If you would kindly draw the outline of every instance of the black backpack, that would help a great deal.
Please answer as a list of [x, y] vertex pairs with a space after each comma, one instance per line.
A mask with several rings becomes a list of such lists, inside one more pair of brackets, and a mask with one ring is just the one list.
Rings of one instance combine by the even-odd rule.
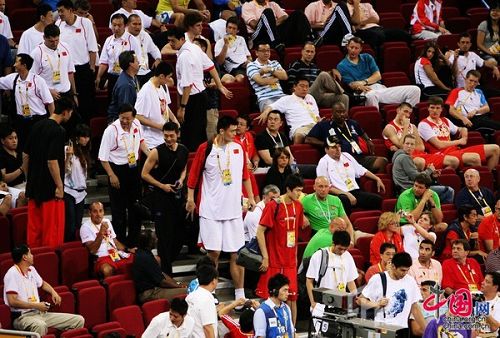
[[[381, 275], [380, 276], [382, 285], [382, 291], [383, 291], [382, 295], [385, 299], [387, 291], [387, 277], [385, 273], [386, 272], [381, 272], [377, 274]], [[375, 309], [373, 308], [371, 308], [366, 310], [366, 319], [373, 320], [375, 319]], [[384, 312], [384, 319], [385, 317], [385, 310]]]

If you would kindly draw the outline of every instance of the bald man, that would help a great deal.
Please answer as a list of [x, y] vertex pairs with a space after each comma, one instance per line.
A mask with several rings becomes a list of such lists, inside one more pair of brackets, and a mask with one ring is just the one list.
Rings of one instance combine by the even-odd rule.
[[482, 221], [483, 217], [492, 215], [494, 211], [495, 201], [493, 192], [489, 189], [483, 186], [483, 187], [479, 185], [480, 179], [480, 173], [475, 169], [467, 169], [464, 174], [465, 187], [464, 187], [456, 194], [455, 203], [457, 209], [461, 206], [467, 204], [474, 206], [478, 215], [478, 221]]

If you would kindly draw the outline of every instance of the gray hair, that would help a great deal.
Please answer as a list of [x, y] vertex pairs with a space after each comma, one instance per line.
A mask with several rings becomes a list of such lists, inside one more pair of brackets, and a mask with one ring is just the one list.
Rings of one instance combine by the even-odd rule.
[[263, 188], [262, 193], [264, 196], [271, 192], [275, 193], [280, 194], [280, 190], [276, 185], [270, 184], [268, 185], [267, 185]]

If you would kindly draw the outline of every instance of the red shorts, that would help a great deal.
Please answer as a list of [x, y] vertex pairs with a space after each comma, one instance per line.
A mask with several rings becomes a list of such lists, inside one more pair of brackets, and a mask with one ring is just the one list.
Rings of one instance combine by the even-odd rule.
[[443, 164], [445, 156], [443, 153], [441, 153], [427, 154], [427, 153], [422, 152], [412, 156], [414, 158], [418, 157], [424, 159], [426, 167], [430, 164], [433, 164], [436, 169], [441, 169], [445, 166]]
[[267, 299], [269, 297], [268, 288], [268, 280], [272, 277], [278, 273], [285, 275], [290, 281], [289, 288], [289, 295], [288, 300], [292, 301], [296, 301], [298, 297], [297, 272], [297, 268], [277, 268], [269, 267], [265, 274], [261, 274], [255, 293], [258, 296], [263, 299]]
[[463, 162], [462, 157], [464, 153], [477, 153], [480, 157], [482, 163], [484, 163], [486, 159], [484, 147], [484, 145], [474, 145], [476, 146], [472, 146], [465, 148], [456, 150], [445, 153], [447, 155], [457, 157], [460, 161], [461, 165], [463, 165]]
[[129, 254], [131, 255], [127, 258], [123, 258], [116, 262], [112, 260], [110, 256], [99, 257], [96, 263], [95, 264], [95, 272], [98, 273], [100, 272], [102, 266], [106, 264], [111, 266], [114, 269], [115, 273], [125, 273], [125, 275], [129, 269], [130, 271], [134, 258], [134, 254]]

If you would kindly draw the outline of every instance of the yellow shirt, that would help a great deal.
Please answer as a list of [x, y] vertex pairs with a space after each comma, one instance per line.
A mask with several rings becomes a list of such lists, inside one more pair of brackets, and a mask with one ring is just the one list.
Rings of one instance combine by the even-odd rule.
[[[156, 13], [159, 14], [166, 11], [173, 11], [172, 5], [170, 0], [159, 0], [156, 10]], [[191, 0], [178, 0], [178, 4], [179, 6], [187, 8], [190, 1]]]

